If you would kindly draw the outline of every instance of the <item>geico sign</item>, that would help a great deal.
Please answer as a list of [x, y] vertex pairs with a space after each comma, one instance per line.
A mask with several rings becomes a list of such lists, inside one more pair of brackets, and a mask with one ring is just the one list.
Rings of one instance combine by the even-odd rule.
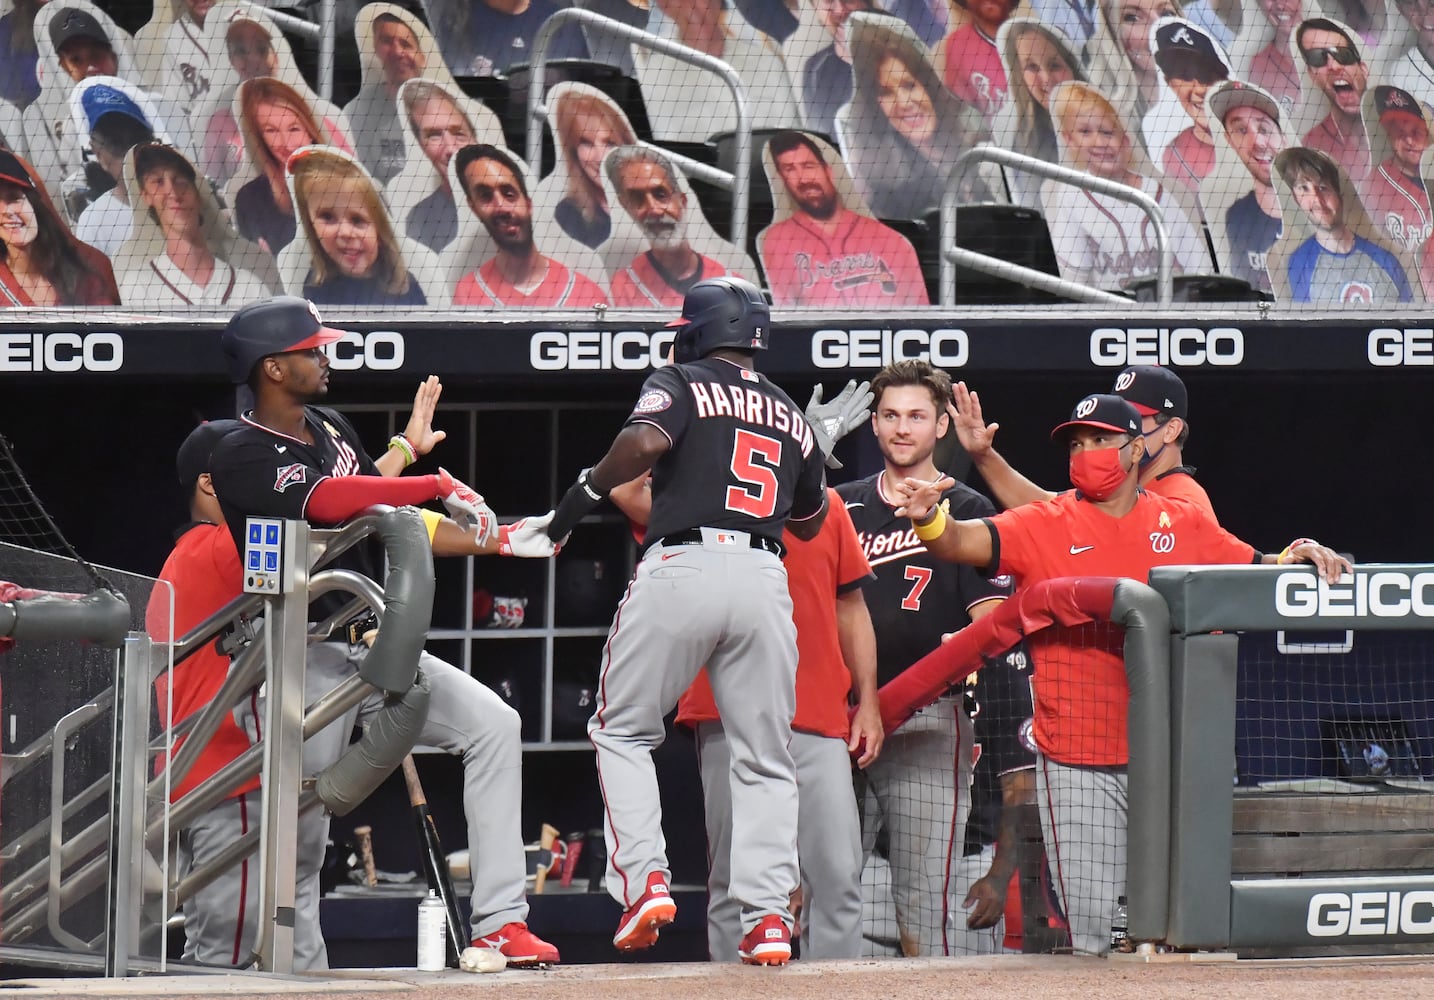
[[1312, 573], [1298, 572], [1283, 573], [1276, 580], [1275, 608], [1280, 616], [1302, 618], [1321, 616], [1397, 618], [1411, 616], [1434, 617], [1434, 572], [1408, 573], [1396, 571], [1357, 571], [1342, 575], [1338, 583], [1330, 584]]
[[1434, 891], [1420, 890], [1401, 893], [1397, 891], [1339, 892], [1315, 893], [1308, 902], [1306, 931], [1313, 937], [1326, 937], [1403, 934], [1408, 935], [1434, 935]]
[[367, 369], [377, 371], [394, 371], [402, 368], [405, 356], [405, 344], [403, 334], [391, 331], [375, 331], [367, 333], [348, 332], [325, 348], [329, 356], [331, 367], [340, 371]]
[[1370, 331], [1367, 343], [1369, 363], [1373, 366], [1387, 367], [1404, 366], [1434, 366], [1434, 329], [1403, 329], [1381, 328]]
[[1090, 356], [1093, 364], [1115, 368], [1138, 364], [1169, 366], [1238, 366], [1244, 359], [1243, 332], [1237, 328], [1214, 328], [1207, 330], [1196, 328], [1103, 328], [1092, 331], [1090, 342]]
[[38, 371], [75, 372], [79, 371], [110, 372], [118, 371], [123, 365], [123, 339], [115, 332], [87, 333], [62, 332], [45, 334], [35, 333], [0, 333], [0, 372], [34, 372]]
[[533, 334], [530, 340], [530, 364], [533, 369], [541, 371], [580, 370], [642, 370], [664, 366], [666, 354], [673, 341], [674, 331], [541, 331]]
[[815, 331], [811, 344], [812, 363], [819, 368], [859, 368], [878, 369], [901, 360], [924, 360], [942, 368], [965, 367], [969, 358], [969, 342], [965, 330], [953, 329], [922, 330], [918, 329], [828, 329]]

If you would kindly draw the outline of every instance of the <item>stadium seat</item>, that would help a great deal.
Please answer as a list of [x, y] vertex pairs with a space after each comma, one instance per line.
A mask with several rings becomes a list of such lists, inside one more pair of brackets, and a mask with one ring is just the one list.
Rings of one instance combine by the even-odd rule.
[[[1175, 275], [1172, 280], [1172, 301], [1176, 303], [1274, 302], [1274, 296], [1254, 288], [1245, 280], [1226, 275], [1191, 274], [1187, 275]], [[1153, 303], [1157, 301], [1156, 278], [1141, 278], [1129, 284], [1125, 290], [1136, 302]]]
[[[545, 97], [557, 83], [567, 81], [585, 83], [611, 97], [623, 110], [639, 140], [651, 141], [651, 130], [638, 82], [615, 67], [592, 61], [564, 59], [547, 62], [544, 72]], [[506, 111], [501, 113], [504, 129], [515, 149], [526, 149], [526, 124], [525, 120], [531, 73], [529, 65], [521, 64], [511, 69], [507, 79], [508, 93]], [[550, 135], [545, 132], [541, 167], [538, 171], [539, 176], [546, 176], [553, 168], [555, 155]]]
[[[1038, 211], [1022, 206], [997, 203], [960, 204], [957, 210], [957, 243], [961, 248], [984, 254], [1055, 276], [1059, 275], [1057, 261], [1044, 216]], [[1028, 305], [1058, 303], [1065, 299], [958, 265], [956, 294], [957, 302], [963, 305], [982, 304]], [[933, 303], [940, 301], [939, 279], [941, 226], [939, 212], [932, 212], [917, 224], [916, 237], [899, 222], [884, 220], [907, 235], [917, 250]]]
[[[765, 147], [772, 137], [786, 129], [761, 128], [753, 130], [748, 170], [749, 188], [748, 251], [756, 256], [756, 234], [772, 222], [774, 215], [774, 202], [763, 159]], [[715, 166], [730, 173], [737, 173], [735, 131], [715, 134], [708, 142], [715, 155]], [[730, 230], [731, 194], [724, 190], [717, 189], [708, 213], [717, 228]], [[721, 220], [719, 224], [714, 213], [720, 213]]]

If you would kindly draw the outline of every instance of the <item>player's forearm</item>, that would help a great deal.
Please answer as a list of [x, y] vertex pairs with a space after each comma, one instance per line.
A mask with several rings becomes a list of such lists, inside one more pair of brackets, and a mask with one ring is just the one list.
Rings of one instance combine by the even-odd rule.
[[975, 463], [995, 499], [1006, 509], [1037, 501], [1054, 499], [1055, 494], [1038, 486], [1016, 470], [993, 448], [975, 458]]
[[609, 493], [608, 499], [633, 523], [645, 527], [649, 521], [651, 509], [651, 492], [648, 483], [648, 475], [646, 471], [637, 477], [612, 489]]
[[1034, 772], [1031, 768], [1001, 774], [1002, 804], [995, 857], [986, 876], [1004, 884], [1016, 869], [1020, 856], [1020, 846], [1028, 809], [1022, 807], [1032, 807], [1035, 799]]
[[979, 567], [985, 567], [990, 563], [992, 554], [990, 531], [983, 521], [964, 520], [960, 521], [949, 518], [940, 507], [936, 507], [930, 520], [924, 525], [913, 522], [917, 534], [931, 553], [946, 561], [962, 563]]
[[837, 597], [837, 616], [839, 647], [851, 678], [852, 688], [859, 704], [875, 703], [877, 696], [876, 640], [868, 608], [861, 590], [857, 588]]
[[478, 555], [493, 555], [499, 552], [499, 543], [496, 536], [490, 537], [480, 546], [475, 544], [477, 532], [471, 528], [464, 528], [450, 518], [445, 517], [438, 524], [432, 538], [433, 555], [439, 557]]
[[373, 476], [347, 476], [326, 478], [316, 486], [310, 496], [305, 512], [308, 520], [328, 524], [335, 524], [348, 520], [376, 503], [395, 506], [418, 505], [439, 497], [439, 480], [435, 475], [396, 478]]
[[651, 468], [670, 446], [666, 436], [649, 424], [632, 424], [621, 431], [605, 456], [591, 471], [590, 481], [596, 489], [606, 495], [620, 485], [628, 483]]
[[375, 464], [382, 476], [391, 478], [400, 476], [408, 465], [406, 457], [397, 449], [390, 448], [384, 454], [375, 460]]

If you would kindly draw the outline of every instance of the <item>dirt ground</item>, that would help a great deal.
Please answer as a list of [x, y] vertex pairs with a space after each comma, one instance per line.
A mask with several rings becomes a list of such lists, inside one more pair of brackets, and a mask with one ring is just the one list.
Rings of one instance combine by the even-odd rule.
[[1329, 1000], [1330, 996], [1363, 1000], [1406, 1000], [1434, 996], [1434, 963], [1424, 959], [1371, 959], [1137, 963], [1050, 956], [1003, 956], [990, 958], [795, 963], [781, 970], [695, 964], [570, 966], [544, 971], [511, 970], [496, 974], [420, 973], [410, 970], [350, 970], [317, 980], [295, 977], [217, 975], [106, 980], [36, 980], [0, 982], [0, 988], [17, 996], [80, 998], [126, 997], [203, 998], [310, 1000], [399, 1000], [454, 1000], [492, 998], [506, 1000], [806, 1000], [824, 1000], [852, 996], [914, 1000], [960, 997], [975, 1000], [1222, 1000], [1227, 997], [1266, 1000]]

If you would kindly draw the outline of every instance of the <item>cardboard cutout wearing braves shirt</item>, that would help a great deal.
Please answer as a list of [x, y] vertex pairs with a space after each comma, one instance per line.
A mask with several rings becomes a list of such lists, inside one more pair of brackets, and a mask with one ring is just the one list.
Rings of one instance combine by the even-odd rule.
[[1421, 171], [1430, 142], [1432, 120], [1428, 107], [1414, 93], [1381, 83], [1368, 88], [1363, 101], [1363, 115], [1371, 152], [1372, 171], [1362, 185], [1357, 185], [1361, 199], [1375, 227], [1390, 244], [1416, 258], [1434, 230], [1434, 219]]
[[[1301, 23], [1290, 36], [1290, 56], [1302, 73], [1300, 101], [1290, 113], [1286, 131], [1292, 145], [1296, 143], [1326, 153], [1358, 184], [1368, 175], [1371, 167], [1368, 138], [1362, 118], [1362, 103], [1365, 93], [1374, 86], [1382, 56], [1380, 47], [1335, 18], [1328, 18], [1328, 27], [1314, 27], [1309, 24], [1313, 17]], [[1308, 47], [1352, 48], [1359, 61], [1347, 66], [1330, 56], [1322, 67], [1308, 66], [1301, 48], [1301, 38]], [[1345, 95], [1337, 102], [1330, 94]]]
[[1166, 17], [1158, 19], [1151, 33], [1152, 56], [1160, 70], [1161, 83], [1158, 102], [1145, 114], [1141, 124], [1146, 146], [1153, 161], [1159, 163], [1167, 180], [1195, 190], [1213, 167], [1216, 152], [1204, 104], [1204, 93], [1231, 75], [1228, 56], [1215, 40], [1188, 19]]
[[[758, 234], [757, 247], [774, 305], [815, 307], [893, 307], [930, 304], [920, 264], [912, 245], [899, 233], [871, 217], [836, 150], [814, 134], [782, 132], [764, 148], [763, 160], [775, 210], [773, 223]], [[773, 153], [773, 145], [788, 146], [779, 156]]]

